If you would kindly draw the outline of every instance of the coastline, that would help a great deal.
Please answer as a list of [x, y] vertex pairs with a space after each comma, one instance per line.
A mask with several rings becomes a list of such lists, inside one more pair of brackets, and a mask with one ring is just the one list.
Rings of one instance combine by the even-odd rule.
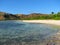
[[[32, 23], [41, 23], [54, 25], [60, 26], [60, 20], [23, 20], [23, 22]], [[53, 35], [48, 39], [47, 44], [50, 45], [50, 44], [53, 45], [53, 44], [56, 45], [60, 45], [60, 31], [57, 32], [57, 33]]]
[[29, 23], [36, 23], [47, 24], [60, 26], [60, 20], [0, 20], [3, 21], [17, 21]]
[[49, 24], [56, 25], [60, 26], [60, 20], [22, 20], [22, 22], [33, 23], [40, 23]]

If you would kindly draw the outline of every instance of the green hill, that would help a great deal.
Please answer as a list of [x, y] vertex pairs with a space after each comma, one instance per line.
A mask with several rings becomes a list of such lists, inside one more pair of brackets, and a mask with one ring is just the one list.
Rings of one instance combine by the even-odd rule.
[[22, 14], [9, 14], [11, 13], [0, 12], [0, 20], [38, 20], [51, 19], [56, 20], [60, 20], [60, 12], [59, 12], [56, 14], [44, 14], [36, 13], [26, 14], [28, 15]]

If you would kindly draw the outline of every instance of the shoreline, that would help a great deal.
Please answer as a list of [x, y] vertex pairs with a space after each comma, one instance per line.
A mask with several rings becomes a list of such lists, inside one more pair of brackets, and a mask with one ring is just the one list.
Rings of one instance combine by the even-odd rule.
[[[60, 20], [23, 20], [23, 22], [32, 23], [41, 23], [54, 25], [60, 26]], [[56, 45], [54, 44], [59, 45], [60, 45], [60, 31], [57, 32], [57, 33], [53, 35], [48, 39], [50, 41], [46, 43], [49, 45], [51, 44], [54, 45], [52, 44]]]
[[60, 26], [60, 20], [0, 20], [3, 21], [17, 21], [29, 23], [36, 23], [47, 24], [55, 25]]
[[60, 26], [60, 20], [22, 20], [22, 22], [33, 23], [40, 23], [49, 24], [56, 25]]

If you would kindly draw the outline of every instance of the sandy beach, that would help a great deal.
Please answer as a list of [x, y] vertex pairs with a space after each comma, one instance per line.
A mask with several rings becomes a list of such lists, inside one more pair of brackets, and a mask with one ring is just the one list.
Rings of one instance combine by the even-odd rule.
[[60, 20], [22, 20], [22, 22], [34, 23], [40, 23], [51, 24], [56, 25], [60, 25]]

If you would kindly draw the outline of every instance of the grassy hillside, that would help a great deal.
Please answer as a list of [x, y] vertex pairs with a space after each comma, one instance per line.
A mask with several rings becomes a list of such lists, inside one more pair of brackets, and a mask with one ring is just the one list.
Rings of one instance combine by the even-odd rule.
[[24, 14], [12, 14], [1, 12], [0, 13], [0, 20], [38, 20], [51, 19], [56, 20], [60, 20], [60, 12], [56, 13], [58, 14], [52, 14], [54, 13], [50, 14], [46, 14], [34, 13], [26, 15]]

